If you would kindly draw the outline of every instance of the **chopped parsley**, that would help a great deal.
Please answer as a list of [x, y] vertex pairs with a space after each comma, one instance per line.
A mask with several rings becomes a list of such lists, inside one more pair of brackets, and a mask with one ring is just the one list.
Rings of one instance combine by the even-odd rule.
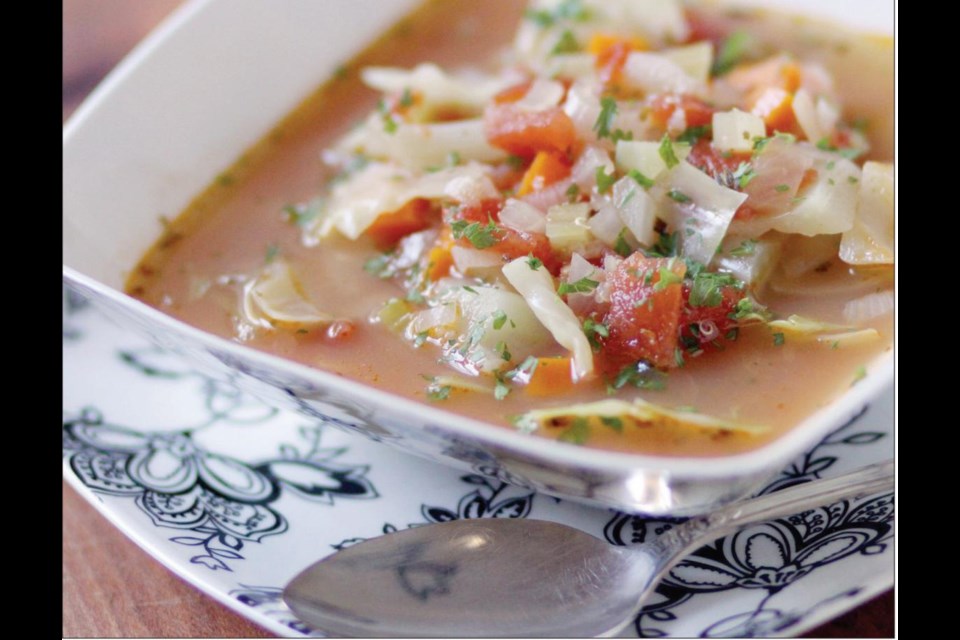
[[660, 233], [659, 238], [655, 245], [647, 252], [649, 257], [672, 257], [677, 255], [678, 248], [679, 232], [674, 232], [669, 234], [665, 233]]
[[700, 271], [694, 279], [689, 294], [689, 303], [691, 307], [716, 307], [723, 303], [723, 287], [742, 287], [743, 283], [732, 275], [715, 272]]
[[275, 243], [268, 245], [266, 250], [265, 257], [265, 263], [270, 264], [279, 256], [280, 252], [279, 246]]
[[618, 111], [616, 100], [610, 96], [601, 97], [601, 110], [593, 127], [598, 138], [610, 137], [611, 133], [611, 128]]
[[775, 191], [782, 193], [790, 190], [790, 186], [786, 184], [778, 184], [774, 186]]
[[754, 239], [748, 239], [741, 242], [739, 246], [729, 251], [728, 254], [737, 257], [750, 256], [754, 254], [758, 242]]
[[309, 203], [296, 205], [288, 204], [283, 207], [282, 211], [287, 221], [298, 226], [302, 227], [306, 226], [320, 214], [322, 209], [322, 204], [318, 199]]
[[391, 112], [388, 109], [384, 101], [380, 100], [378, 103], [377, 109], [380, 114], [383, 125], [384, 131], [389, 134], [392, 134], [396, 132], [398, 127], [397, 123], [393, 119]]
[[526, 263], [530, 269], [535, 271], [539, 269], [544, 263], [538, 258], [532, 255], [529, 255], [526, 260]]
[[613, 416], [600, 416], [600, 421], [603, 425], [608, 427], [619, 433], [623, 431], [623, 422], [620, 418]]
[[591, 318], [587, 318], [583, 323], [583, 331], [595, 352], [600, 350], [602, 346], [600, 339], [609, 337], [609, 330], [606, 325]]
[[659, 280], [653, 286], [654, 291], [660, 291], [665, 289], [672, 285], [682, 283], [683, 277], [677, 274], [671, 269], [667, 267], [662, 267], [658, 269]]
[[509, 394], [511, 390], [510, 386], [506, 383], [500, 374], [496, 374], [495, 377], [494, 398], [499, 401], [504, 399]]
[[615, 241], [614, 248], [615, 252], [622, 257], [627, 257], [632, 254], [633, 250], [626, 240], [626, 235], [627, 229], [623, 228], [618, 234]]
[[429, 382], [426, 390], [426, 394], [429, 399], [436, 401], [442, 401], [448, 399], [449, 396], [452, 389], [452, 385], [439, 385], [435, 377], [428, 376], [424, 376]]
[[610, 174], [607, 174], [603, 166], [598, 166], [596, 169], [596, 176], [597, 188], [599, 193], [604, 193], [609, 190], [612, 185], [616, 182], [615, 172], [612, 171]]
[[578, 184], [572, 183], [568, 188], [565, 193], [565, 194], [570, 202], [575, 202], [579, 200], [580, 194], [580, 188]]
[[526, 161], [523, 157], [516, 155], [509, 155], [506, 160], [507, 165], [516, 170], [524, 168]]
[[590, 429], [588, 420], [581, 416], [577, 416], [572, 422], [570, 426], [558, 435], [558, 440], [574, 444], [581, 445], [585, 443], [589, 437]]
[[478, 222], [469, 223], [464, 220], [458, 220], [453, 222], [451, 226], [454, 239], [466, 238], [472, 245], [478, 249], [485, 249], [490, 247], [499, 242], [495, 235], [499, 228], [492, 219], [485, 226]]
[[697, 126], [689, 127], [682, 132], [677, 138], [677, 141], [688, 143], [692, 145], [696, 143], [700, 138], [710, 136], [712, 133], [712, 125], [708, 124]]
[[647, 390], [664, 390], [667, 385], [667, 374], [655, 368], [642, 360], [637, 363], [625, 366], [608, 385], [608, 390], [615, 391], [628, 385]]
[[427, 340], [429, 336], [429, 331], [422, 331], [417, 333], [415, 338], [413, 342], [414, 347], [417, 348], [421, 347]]
[[552, 9], [532, 10], [527, 10], [524, 17], [542, 27], [550, 27], [560, 20], [583, 21], [589, 19], [589, 14], [586, 8], [582, 4], [582, 0], [563, 0]]
[[773, 333], [773, 342], [775, 346], [782, 346], [785, 341], [785, 337], [784, 333], [780, 332]]
[[628, 172], [628, 176], [634, 180], [639, 185], [645, 189], [652, 187], [656, 183], [652, 179], [646, 176], [640, 171], [635, 169], [632, 169]]
[[679, 346], [675, 347], [674, 357], [676, 365], [681, 368], [685, 366], [685, 361], [682, 349]]
[[591, 293], [600, 283], [587, 277], [584, 277], [574, 282], [567, 282], [561, 283], [557, 291], [558, 295], [566, 295], [572, 293]]
[[363, 267], [365, 271], [381, 279], [386, 279], [395, 275], [396, 271], [393, 265], [394, 253], [385, 253], [370, 259], [365, 262]]
[[501, 340], [497, 342], [495, 346], [495, 350], [500, 356], [504, 361], [508, 362], [512, 359], [512, 355], [510, 352], [508, 347], [505, 342]]
[[852, 386], [856, 384], [867, 376], [867, 371], [865, 365], [861, 365], [855, 370], [853, 382], [852, 380], [851, 385]]
[[501, 330], [508, 320], [507, 314], [503, 310], [499, 309], [494, 312], [493, 317], [493, 321], [492, 325], [495, 330]]
[[744, 59], [749, 52], [752, 45], [752, 38], [749, 33], [743, 30], [736, 30], [727, 37], [720, 46], [711, 71], [713, 76], [721, 76], [733, 69], [740, 61]]
[[676, 155], [672, 142], [668, 135], [665, 133], [661, 141], [658, 150], [660, 156], [668, 169], [672, 168], [680, 163]]
[[682, 204], [691, 202], [691, 198], [682, 192], [676, 189], [671, 189], [667, 194], [671, 199], [677, 202]]
[[551, 50], [549, 54], [553, 55], [566, 54], [579, 52], [582, 49], [571, 31], [569, 29], [564, 30], [557, 42]]
[[521, 382], [529, 382], [533, 375], [538, 365], [539, 361], [536, 357], [531, 355], [526, 358], [522, 363], [515, 368], [505, 373], [503, 377], [515, 382], [518, 378]]

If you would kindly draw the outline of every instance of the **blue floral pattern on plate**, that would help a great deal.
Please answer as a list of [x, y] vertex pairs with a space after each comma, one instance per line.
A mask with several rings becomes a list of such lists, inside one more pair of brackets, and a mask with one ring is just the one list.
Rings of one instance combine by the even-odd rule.
[[[337, 418], [279, 412], [243, 394], [232, 379], [217, 379], [189, 370], [177, 359], [116, 328], [95, 311], [74, 300], [64, 300], [64, 476], [100, 510], [173, 571], [256, 622], [281, 635], [297, 637], [323, 635], [293, 617], [279, 597], [282, 585], [314, 560], [369, 537], [427, 523], [474, 517], [532, 517], [565, 522], [618, 545], [641, 542], [670, 528], [676, 520], [650, 519], [577, 505], [479, 474], [461, 472], [408, 456], [361, 437], [336, 430]], [[755, 527], [700, 549], [675, 568], [627, 633], [644, 637], [683, 636], [795, 636], [893, 585], [893, 496], [889, 494], [832, 505]], [[892, 456], [892, 393], [796, 460], [764, 489], [765, 493]], [[442, 588], [427, 581], [416, 584], [419, 589]]]

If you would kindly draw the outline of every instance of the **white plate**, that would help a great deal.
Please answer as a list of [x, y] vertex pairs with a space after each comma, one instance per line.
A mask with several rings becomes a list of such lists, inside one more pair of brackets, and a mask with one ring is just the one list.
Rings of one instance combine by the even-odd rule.
[[[278, 598], [281, 587], [306, 565], [354, 541], [422, 523], [467, 517], [530, 517], [565, 522], [620, 545], [659, 535], [671, 520], [647, 520], [571, 503], [422, 460], [296, 414], [279, 412], [241, 393], [230, 380], [205, 377], [135, 335], [121, 331], [71, 295], [65, 304], [63, 353], [64, 375], [63, 467], [65, 478], [116, 526], [159, 561], [199, 589], [271, 631], [284, 636], [320, 635], [296, 619]], [[889, 494], [854, 503], [844, 502], [791, 519], [769, 523], [707, 546], [677, 567], [628, 634], [675, 636], [795, 636], [893, 586], [893, 497]], [[893, 395], [888, 392], [856, 420], [833, 433], [782, 472], [768, 490], [822, 476], [831, 476], [893, 455]]]

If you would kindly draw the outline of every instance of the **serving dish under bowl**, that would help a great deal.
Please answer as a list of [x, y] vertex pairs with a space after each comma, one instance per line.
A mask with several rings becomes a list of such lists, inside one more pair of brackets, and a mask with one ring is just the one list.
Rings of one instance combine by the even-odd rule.
[[[161, 231], [160, 215], [174, 215], [343, 62], [418, 4], [415, 0], [377, 0], [375, 4], [348, 0], [259, 2], [255, 0], [207, 0], [188, 4], [138, 48], [76, 113], [64, 130], [64, 281], [114, 318], [189, 359], [197, 367], [214, 374], [232, 374], [245, 389], [266, 400], [400, 448], [547, 493], [635, 512], [682, 515], [703, 511], [747, 495], [799, 453], [861, 412], [866, 405], [893, 384], [892, 352], [867, 365], [867, 377], [775, 442], [748, 453], [714, 458], [661, 457], [594, 450], [523, 435], [390, 394], [373, 387], [287, 361], [199, 331], [121, 293], [124, 276]], [[871, 11], [849, 13], [867, 20], [866, 26], [877, 29], [875, 4]]]

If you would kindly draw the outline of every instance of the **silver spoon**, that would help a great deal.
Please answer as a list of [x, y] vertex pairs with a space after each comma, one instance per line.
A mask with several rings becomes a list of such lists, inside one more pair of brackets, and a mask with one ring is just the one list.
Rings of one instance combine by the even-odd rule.
[[813, 481], [778, 492], [723, 507], [706, 516], [690, 519], [649, 543], [619, 548], [566, 525], [529, 519], [469, 519], [412, 528], [365, 541], [315, 563], [293, 579], [284, 590], [283, 599], [299, 618], [333, 635], [372, 637], [586, 637], [614, 635], [630, 623], [666, 572], [690, 552], [711, 541], [755, 523], [791, 515], [843, 499], [891, 490], [894, 484], [893, 462], [889, 460], [837, 478]]

